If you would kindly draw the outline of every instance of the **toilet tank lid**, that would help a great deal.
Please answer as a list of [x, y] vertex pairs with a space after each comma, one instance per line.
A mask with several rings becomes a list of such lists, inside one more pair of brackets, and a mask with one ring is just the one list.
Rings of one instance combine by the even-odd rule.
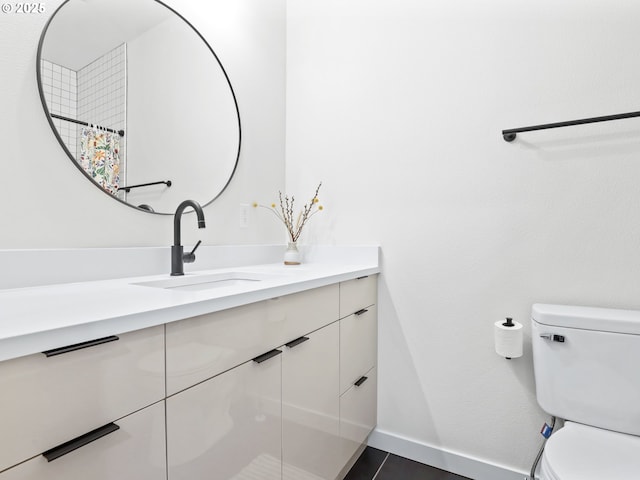
[[532, 309], [532, 319], [538, 323], [551, 326], [574, 328], [580, 329], [632, 334], [640, 335], [640, 311], [579, 306], [543, 304], [533, 304]]

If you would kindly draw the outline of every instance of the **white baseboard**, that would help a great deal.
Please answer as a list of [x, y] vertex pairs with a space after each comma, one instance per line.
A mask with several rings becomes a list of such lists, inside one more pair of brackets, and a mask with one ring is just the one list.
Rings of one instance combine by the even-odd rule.
[[529, 478], [527, 473], [516, 471], [457, 453], [444, 450], [407, 438], [388, 432], [376, 429], [370, 435], [368, 441], [369, 446], [428, 465], [476, 480], [525, 480]]

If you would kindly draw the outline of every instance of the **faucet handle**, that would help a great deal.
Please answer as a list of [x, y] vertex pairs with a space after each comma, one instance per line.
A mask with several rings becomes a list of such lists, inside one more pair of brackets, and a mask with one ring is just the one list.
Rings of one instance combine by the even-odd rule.
[[183, 254], [183, 261], [186, 263], [193, 263], [195, 260], [195, 252], [201, 243], [200, 239], [196, 244], [191, 252]]

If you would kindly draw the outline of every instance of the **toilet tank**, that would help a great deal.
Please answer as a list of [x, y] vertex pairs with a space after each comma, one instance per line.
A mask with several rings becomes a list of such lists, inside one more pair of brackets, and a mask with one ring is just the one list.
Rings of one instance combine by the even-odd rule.
[[532, 308], [532, 342], [537, 401], [546, 412], [557, 417], [620, 432], [640, 435], [640, 311], [636, 311], [561, 305], [535, 304]]

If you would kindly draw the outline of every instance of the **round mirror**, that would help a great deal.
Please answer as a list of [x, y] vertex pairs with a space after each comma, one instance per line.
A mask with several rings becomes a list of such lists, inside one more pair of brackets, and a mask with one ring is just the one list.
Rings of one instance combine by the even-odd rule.
[[210, 203], [224, 191], [235, 171], [239, 157], [241, 140], [240, 119], [235, 95], [228, 77], [216, 54], [199, 32], [177, 12], [157, 0], [66, 0], [54, 13], [43, 30], [38, 48], [37, 71], [39, 92], [47, 118], [61, 146], [82, 173], [108, 195], [135, 208], [155, 213], [172, 214], [183, 199], [194, 199], [202, 205]]

